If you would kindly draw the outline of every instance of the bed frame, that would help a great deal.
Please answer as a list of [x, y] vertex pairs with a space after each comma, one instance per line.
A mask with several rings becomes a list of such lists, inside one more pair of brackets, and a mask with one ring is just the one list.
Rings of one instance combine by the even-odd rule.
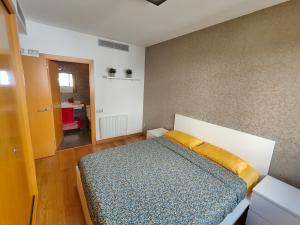
[[[190, 134], [201, 139], [202, 140], [226, 149], [243, 159], [249, 162], [258, 172], [261, 178], [268, 174], [273, 152], [275, 145], [274, 141], [238, 131], [209, 123], [191, 118], [178, 114], [175, 115], [174, 129]], [[235, 223], [247, 209], [249, 205], [249, 200], [250, 196], [248, 196], [243, 200], [242, 200], [232, 213], [227, 216], [220, 225], [234, 225]], [[76, 168], [77, 178], [77, 186], [85, 219], [87, 225], [94, 225], [91, 219], [81, 180], [80, 172], [77, 166]]]
[[93, 225], [93, 224], [89, 211], [87, 201], [85, 196], [81, 179], [80, 171], [77, 165], [76, 167], [76, 171], [77, 183], [77, 187], [80, 199], [83, 212], [86, 223], [86, 225]]

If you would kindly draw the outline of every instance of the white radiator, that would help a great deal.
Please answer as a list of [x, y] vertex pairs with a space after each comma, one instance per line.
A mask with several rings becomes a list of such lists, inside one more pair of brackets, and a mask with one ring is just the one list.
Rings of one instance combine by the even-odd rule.
[[100, 138], [101, 140], [104, 139], [110, 138], [127, 135], [127, 131], [128, 115], [110, 115], [108, 116], [104, 116], [99, 118], [99, 126]]

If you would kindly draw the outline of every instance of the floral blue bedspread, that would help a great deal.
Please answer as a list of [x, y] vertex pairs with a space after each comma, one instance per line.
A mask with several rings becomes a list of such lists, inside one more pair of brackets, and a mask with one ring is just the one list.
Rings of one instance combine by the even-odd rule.
[[247, 189], [246, 184], [237, 176], [216, 164], [162, 137], [103, 151], [88, 155], [82, 158], [79, 163], [79, 167], [91, 217], [95, 225], [106, 224], [183, 224], [217, 225], [244, 199]]

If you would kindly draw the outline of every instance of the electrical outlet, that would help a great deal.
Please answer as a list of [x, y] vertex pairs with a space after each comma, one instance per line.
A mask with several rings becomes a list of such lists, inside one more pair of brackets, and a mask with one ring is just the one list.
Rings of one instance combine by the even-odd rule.
[[103, 113], [103, 109], [98, 109], [97, 108], [96, 113]]

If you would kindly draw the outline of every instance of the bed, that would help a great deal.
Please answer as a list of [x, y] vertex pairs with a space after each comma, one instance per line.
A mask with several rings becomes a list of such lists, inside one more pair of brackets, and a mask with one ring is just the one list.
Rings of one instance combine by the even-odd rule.
[[[160, 137], [88, 155], [81, 159], [77, 168], [77, 184], [86, 221], [88, 225], [110, 224], [199, 224], [203, 225], [220, 224], [225, 225], [234, 224], [241, 214], [245, 211], [249, 204], [246, 194], [247, 188], [244, 182], [239, 177], [215, 163], [163, 137]], [[270, 140], [204, 122], [177, 114], [175, 118], [174, 129], [187, 133], [206, 141], [231, 150], [235, 154], [252, 164], [261, 176], [267, 175], [275, 142]]]

